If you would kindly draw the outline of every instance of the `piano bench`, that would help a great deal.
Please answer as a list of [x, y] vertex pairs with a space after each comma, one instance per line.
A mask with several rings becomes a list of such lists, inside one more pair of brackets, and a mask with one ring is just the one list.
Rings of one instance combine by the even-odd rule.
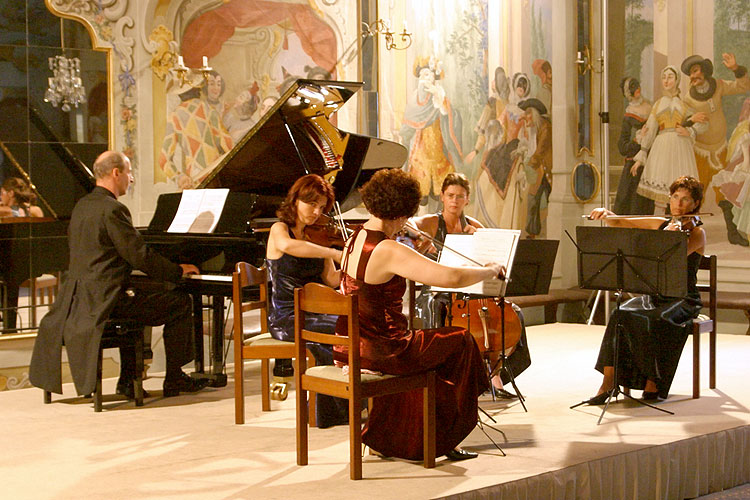
[[[144, 325], [136, 320], [130, 319], [111, 318], [105, 324], [98, 353], [95, 390], [93, 394], [94, 412], [101, 412], [103, 396], [102, 391], [102, 372], [103, 350], [113, 348], [130, 348], [134, 350], [135, 360], [135, 369], [134, 390], [136, 406], [143, 406], [143, 383]], [[51, 392], [44, 390], [44, 404], [52, 403]]]

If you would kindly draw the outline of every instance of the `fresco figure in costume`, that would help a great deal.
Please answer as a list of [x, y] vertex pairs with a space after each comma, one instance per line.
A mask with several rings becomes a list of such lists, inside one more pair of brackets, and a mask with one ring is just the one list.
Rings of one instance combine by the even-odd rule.
[[443, 180], [447, 174], [462, 169], [463, 159], [461, 140], [462, 123], [460, 113], [452, 107], [444, 88], [437, 82], [444, 77], [441, 64], [433, 57], [416, 59], [414, 66], [414, 74], [418, 79], [418, 86], [407, 103], [401, 128], [398, 133], [402, 143], [409, 148], [407, 170], [418, 179], [423, 197], [431, 195], [438, 196]]
[[744, 101], [737, 125], [729, 141], [727, 155], [729, 159], [726, 167], [714, 175], [713, 184], [718, 187], [727, 202], [732, 204], [732, 220], [741, 236], [746, 240], [750, 230], [750, 97]]
[[158, 162], [159, 166], [166, 174], [168, 178], [175, 178], [177, 185], [180, 189], [189, 189], [194, 187], [203, 177], [209, 173], [207, 169], [222, 155], [231, 150], [233, 143], [232, 137], [222, 121], [226, 110], [221, 100], [226, 85], [219, 72], [211, 71], [199, 94], [193, 88], [179, 96], [183, 101], [169, 116]]
[[548, 112], [548, 116], [551, 120], [552, 100], [552, 71], [551, 64], [546, 59], [536, 59], [532, 64], [533, 73], [541, 80], [541, 86], [536, 96], [544, 105]]
[[527, 218], [525, 230], [528, 238], [534, 238], [542, 232], [542, 219], [546, 217], [546, 210], [551, 189], [552, 175], [552, 137], [551, 124], [545, 116], [547, 112], [545, 105], [539, 100], [534, 97], [520, 102], [519, 107], [525, 112], [524, 121], [525, 125], [521, 133], [522, 139], [518, 149], [524, 151], [523, 164], [527, 179], [528, 190], [527, 203]]
[[664, 95], [654, 104], [642, 132], [641, 149], [634, 157], [635, 161], [630, 171], [637, 172], [643, 166], [637, 192], [643, 196], [653, 200], [658, 207], [665, 207], [670, 197], [669, 187], [675, 178], [685, 175], [697, 178], [698, 174], [693, 149], [693, 143], [697, 134], [704, 132], [708, 128], [703, 114], [696, 115], [679, 97], [679, 71], [673, 66], [667, 66], [660, 72]]
[[526, 215], [526, 202], [525, 195], [528, 189], [526, 175], [521, 169], [522, 163], [518, 160], [519, 134], [523, 126], [525, 112], [518, 106], [519, 102], [529, 95], [530, 81], [524, 73], [516, 73], [512, 79], [510, 99], [497, 121], [502, 129], [502, 137], [496, 147], [488, 148], [482, 161], [480, 174], [476, 184], [477, 188], [477, 198], [478, 214], [489, 226], [520, 229], [524, 227]]
[[498, 66], [495, 71], [491, 95], [484, 106], [481, 114], [475, 129], [477, 133], [477, 139], [473, 150], [467, 154], [464, 160], [465, 164], [471, 163], [475, 157], [481, 153], [486, 149], [488, 150], [495, 146], [497, 141], [490, 145], [491, 137], [493, 133], [490, 129], [490, 122], [495, 121], [499, 125], [499, 120], [508, 102], [510, 91], [510, 84], [503, 68]]
[[618, 150], [625, 160], [617, 191], [614, 206], [614, 212], [620, 214], [642, 214], [646, 215], [654, 213], [654, 203], [651, 199], [644, 197], [637, 193], [637, 189], [643, 169], [639, 168], [633, 169], [635, 162], [634, 158], [641, 148], [642, 129], [649, 116], [651, 109], [651, 103], [643, 98], [640, 83], [636, 78], [627, 77], [622, 80], [620, 87], [624, 96], [628, 101], [623, 120], [620, 136], [618, 142]]
[[[683, 99], [690, 108], [705, 113], [708, 119], [707, 128], [695, 137], [694, 150], [700, 180], [707, 189], [717, 171], [725, 169], [727, 158], [727, 124], [722, 105], [722, 96], [746, 93], [750, 88], [750, 80], [746, 67], [738, 65], [734, 54], [724, 52], [722, 59], [725, 66], [734, 73], [736, 79], [732, 81], [713, 78], [713, 65], [711, 61], [698, 55], [693, 55], [685, 59], [681, 66], [682, 72], [690, 77], [690, 91]], [[745, 246], [750, 245], [747, 238], [742, 236], [735, 225], [731, 202], [726, 200], [720, 189], [714, 185], [717, 204], [722, 209], [727, 229], [727, 236], [730, 243]]]
[[233, 144], [237, 144], [244, 136], [258, 121], [260, 116], [257, 112], [259, 107], [260, 99], [258, 94], [259, 88], [257, 82], [253, 82], [253, 84], [244, 90], [237, 96], [233, 105], [223, 116], [223, 122], [232, 139]]

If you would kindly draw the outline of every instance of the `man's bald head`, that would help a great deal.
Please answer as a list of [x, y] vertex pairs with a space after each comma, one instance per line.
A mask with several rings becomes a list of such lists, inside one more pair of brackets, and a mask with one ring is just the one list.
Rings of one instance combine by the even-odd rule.
[[122, 152], [112, 151], [105, 151], [98, 156], [93, 165], [93, 171], [94, 175], [97, 180], [107, 177], [111, 174], [112, 170], [116, 168], [122, 172], [129, 161], [127, 157]]

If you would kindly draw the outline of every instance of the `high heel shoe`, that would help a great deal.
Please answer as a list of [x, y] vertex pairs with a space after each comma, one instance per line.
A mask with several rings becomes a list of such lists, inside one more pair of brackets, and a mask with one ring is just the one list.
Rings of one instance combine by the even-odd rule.
[[591, 405], [602, 405], [606, 403], [609, 396], [609, 391], [607, 391], [593, 397], [586, 401], [586, 404]]
[[663, 401], [668, 397], [657, 391], [643, 391], [641, 399], [645, 401]]

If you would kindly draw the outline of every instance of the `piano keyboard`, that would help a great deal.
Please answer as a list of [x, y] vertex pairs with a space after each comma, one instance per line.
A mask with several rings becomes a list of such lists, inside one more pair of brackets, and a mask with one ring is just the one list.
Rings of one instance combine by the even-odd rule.
[[183, 277], [185, 279], [204, 281], [225, 282], [232, 283], [232, 275], [220, 275], [198, 274], [190, 274]]

